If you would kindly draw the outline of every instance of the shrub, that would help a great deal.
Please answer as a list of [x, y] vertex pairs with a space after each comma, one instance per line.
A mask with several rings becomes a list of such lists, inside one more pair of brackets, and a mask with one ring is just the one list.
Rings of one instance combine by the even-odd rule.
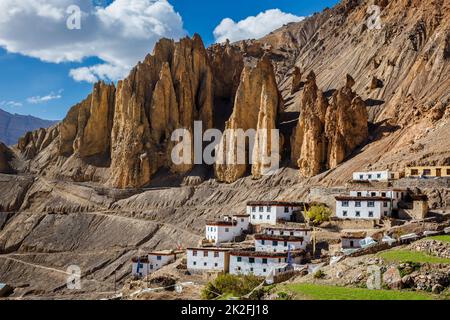
[[307, 216], [309, 220], [310, 221], [315, 225], [319, 225], [324, 222], [329, 220], [332, 214], [332, 211], [327, 207], [323, 205], [313, 205], [307, 212]]
[[315, 279], [321, 279], [325, 277], [325, 273], [321, 270], [320, 269], [313, 274], [315, 275], [313, 275]]
[[[262, 282], [262, 278], [257, 277], [252, 275], [238, 276], [229, 274], [221, 274], [214, 280], [209, 282], [202, 291], [202, 298], [208, 300], [218, 298], [218, 297], [227, 295], [240, 297], [248, 294]], [[260, 292], [254, 292], [251, 298], [256, 298], [260, 296]]]

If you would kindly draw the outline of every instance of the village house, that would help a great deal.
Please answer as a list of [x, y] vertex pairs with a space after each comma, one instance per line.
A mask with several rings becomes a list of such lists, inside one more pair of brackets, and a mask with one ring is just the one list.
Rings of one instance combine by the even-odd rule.
[[357, 231], [355, 232], [344, 232], [341, 236], [341, 247], [343, 250], [354, 249], [360, 249], [361, 247], [361, 241], [363, 241], [366, 237], [366, 233], [361, 231]]
[[398, 209], [398, 202], [404, 199], [407, 194], [407, 191], [403, 189], [393, 189], [391, 190], [358, 190], [350, 191], [350, 196], [353, 197], [375, 197], [390, 198], [391, 202], [392, 209]]
[[188, 271], [193, 272], [214, 271], [225, 272], [229, 272], [229, 265], [230, 249], [212, 247], [208, 248], [187, 248], [187, 267]]
[[406, 167], [405, 172], [405, 176], [408, 177], [417, 177], [415, 178], [422, 177], [450, 177], [450, 166], [420, 166], [416, 167]]
[[206, 224], [206, 237], [207, 241], [215, 244], [219, 244], [224, 242], [228, 242], [235, 241], [237, 237], [241, 236], [244, 232], [248, 231], [249, 227], [250, 219], [249, 215], [235, 215], [231, 216], [225, 216], [223, 220], [219, 221], [208, 221]]
[[393, 180], [401, 178], [401, 177], [400, 173], [396, 172], [391, 172], [388, 170], [384, 170], [386, 171], [380, 171], [358, 172], [354, 172], [353, 175], [353, 181], [384, 181], [386, 182], [390, 180]]
[[[236, 275], [244, 274], [245, 275], [252, 274], [256, 276], [266, 277], [270, 274], [275, 275], [288, 271], [289, 264], [300, 264], [303, 260], [306, 253], [302, 250], [298, 250], [289, 252], [259, 252], [251, 250], [239, 250], [230, 252], [230, 273]], [[288, 260], [290, 256], [291, 261]]]
[[361, 219], [378, 220], [387, 217], [391, 216], [392, 208], [391, 199], [386, 197], [371, 197], [339, 196], [335, 198], [336, 200], [336, 217], [340, 219]]
[[268, 235], [283, 236], [290, 236], [301, 237], [303, 238], [305, 243], [307, 244], [311, 242], [311, 238], [313, 229], [309, 227], [278, 227], [272, 226], [270, 227], [266, 227], [263, 232]]
[[139, 277], [144, 277], [151, 273], [155, 272], [164, 266], [169, 264], [173, 262], [177, 259], [177, 255], [181, 254], [183, 251], [168, 251], [157, 251], [148, 253], [148, 255], [137, 257], [132, 257], [132, 275]]
[[290, 236], [290, 235], [285, 236], [277, 235], [259, 234], [255, 236], [255, 251], [276, 252], [285, 252], [291, 250], [306, 249], [307, 244], [303, 237]]
[[247, 214], [250, 215], [250, 223], [256, 225], [263, 224], [276, 225], [280, 221], [291, 221], [294, 212], [299, 210], [303, 210], [305, 204], [298, 202], [268, 201], [252, 201], [247, 203]]

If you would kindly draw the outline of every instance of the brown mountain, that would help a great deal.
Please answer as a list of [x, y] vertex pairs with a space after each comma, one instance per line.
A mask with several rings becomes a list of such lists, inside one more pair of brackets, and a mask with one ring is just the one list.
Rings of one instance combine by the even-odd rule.
[[[376, 2], [381, 6], [381, 29], [367, 28], [370, 1], [347, 0], [299, 23], [289, 24], [261, 39], [216, 45], [205, 49], [199, 36], [177, 42], [164, 39], [157, 44], [153, 52], [134, 68], [128, 77], [115, 86], [99, 83], [85, 100], [73, 107], [58, 126], [27, 133], [12, 150], [5, 149], [7, 165], [13, 156], [20, 175], [0, 175], [0, 273], [2, 280], [18, 287], [15, 296], [36, 297], [75, 294], [65, 288], [65, 277], [60, 274], [69, 265], [80, 265], [86, 278], [82, 292], [97, 297], [110, 290], [115, 277], [121, 284], [130, 273], [129, 259], [141, 250], [170, 249], [179, 243], [185, 246], [196, 245], [203, 235], [205, 221], [226, 214], [243, 212], [246, 201], [260, 199], [321, 201], [333, 206], [334, 195], [348, 191], [347, 184], [353, 171], [368, 169], [402, 170], [406, 164], [450, 164], [450, 46], [450, 10], [448, 1], [393, 0]], [[283, 166], [276, 175], [264, 176], [262, 162], [237, 166], [226, 162], [215, 166], [174, 165], [169, 158], [173, 145], [169, 137], [175, 128], [184, 128], [192, 133], [194, 120], [203, 120], [203, 128], [279, 129], [282, 134], [281, 162]], [[447, 185], [438, 181], [399, 181], [393, 187], [416, 187], [429, 196], [431, 209], [450, 208], [450, 192]], [[264, 148], [264, 141], [258, 140], [255, 149]], [[226, 141], [221, 141], [222, 150], [228, 153]]]

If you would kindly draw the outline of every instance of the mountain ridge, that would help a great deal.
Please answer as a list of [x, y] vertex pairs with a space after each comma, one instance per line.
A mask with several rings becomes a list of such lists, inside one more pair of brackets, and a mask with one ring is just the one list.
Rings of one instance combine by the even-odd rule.
[[12, 114], [0, 108], [0, 141], [4, 142], [6, 145], [10, 145], [17, 144], [19, 138], [23, 136], [26, 132], [35, 130], [41, 128], [47, 128], [57, 123], [59, 121], [47, 120], [43, 119], [29, 115]]

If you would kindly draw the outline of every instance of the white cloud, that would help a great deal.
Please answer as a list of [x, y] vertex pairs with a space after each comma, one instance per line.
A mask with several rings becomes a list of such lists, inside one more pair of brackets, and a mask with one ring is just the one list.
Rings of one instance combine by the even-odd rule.
[[20, 102], [14, 101], [0, 101], [0, 107], [20, 107], [24, 105]]
[[61, 92], [63, 91], [61, 90], [57, 93], [52, 92], [44, 96], [36, 96], [27, 98], [27, 102], [31, 104], [39, 104], [48, 102], [53, 100], [57, 100], [62, 98]]
[[[56, 63], [65, 62], [79, 62], [88, 57], [99, 57], [104, 63], [89, 67], [84, 67], [72, 70], [70, 74], [75, 80], [92, 82], [96, 79], [103, 79], [116, 80], [125, 76], [134, 65], [153, 49], [154, 44], [162, 37], [168, 37], [177, 39], [185, 35], [182, 18], [167, 0], [116, 0], [107, 7], [94, 7], [90, 1], [80, 0], [0, 0], [0, 45], [10, 52], [38, 58], [44, 61]], [[72, 5], [78, 5], [82, 11], [81, 30], [69, 30], [66, 23], [69, 16], [66, 12], [67, 8]]]
[[228, 39], [232, 42], [247, 39], [256, 39], [264, 36], [287, 23], [300, 21], [305, 18], [287, 13], [285, 13], [278, 9], [272, 9], [261, 13], [256, 16], [251, 16], [238, 22], [236, 22], [229, 18], [225, 18], [215, 29], [213, 33], [217, 42], [224, 42]]

